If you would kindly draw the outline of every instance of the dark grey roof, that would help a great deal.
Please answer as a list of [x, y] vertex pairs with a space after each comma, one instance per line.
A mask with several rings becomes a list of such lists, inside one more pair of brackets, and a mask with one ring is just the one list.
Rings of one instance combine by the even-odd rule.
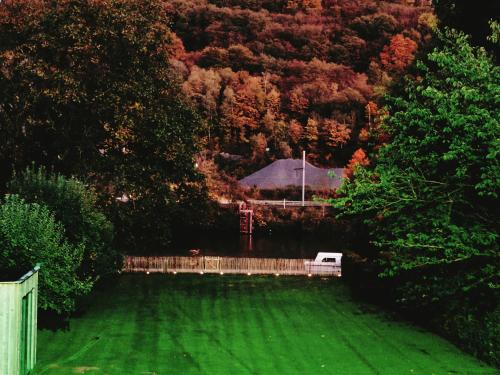
[[[277, 189], [291, 187], [302, 186], [302, 159], [282, 159], [274, 162], [262, 169], [240, 180], [240, 184], [247, 187], [254, 187], [265, 190]], [[316, 167], [306, 161], [305, 183], [310, 189], [317, 190], [325, 190], [337, 188], [341, 185], [343, 177], [343, 168], [339, 168], [325, 169]]]

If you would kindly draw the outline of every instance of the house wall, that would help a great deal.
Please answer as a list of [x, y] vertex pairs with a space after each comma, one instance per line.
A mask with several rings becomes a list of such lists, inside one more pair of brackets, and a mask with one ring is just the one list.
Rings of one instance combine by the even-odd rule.
[[[24, 375], [35, 366], [36, 360], [36, 343], [38, 288], [38, 267], [35, 270], [25, 275], [19, 280], [15, 282], [4, 282], [0, 283], [0, 375]], [[21, 343], [22, 321], [22, 303], [23, 297], [28, 296], [26, 314], [27, 324], [25, 325], [27, 341], [25, 364], [26, 372], [22, 374], [20, 368], [21, 360], [20, 356], [21, 352], [20, 347]]]

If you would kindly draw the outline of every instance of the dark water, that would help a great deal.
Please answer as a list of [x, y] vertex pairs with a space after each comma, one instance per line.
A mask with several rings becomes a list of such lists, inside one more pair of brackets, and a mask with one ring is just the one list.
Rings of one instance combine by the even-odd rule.
[[189, 249], [200, 249], [200, 255], [217, 256], [265, 257], [302, 258], [314, 258], [318, 251], [330, 252], [341, 251], [340, 245], [341, 241], [333, 236], [320, 236], [312, 234], [303, 234], [297, 235], [293, 233], [281, 233], [255, 234], [251, 236], [235, 234], [235, 235], [222, 234], [218, 235], [198, 235], [194, 233], [190, 236], [184, 236], [173, 243], [168, 255], [189, 255]]

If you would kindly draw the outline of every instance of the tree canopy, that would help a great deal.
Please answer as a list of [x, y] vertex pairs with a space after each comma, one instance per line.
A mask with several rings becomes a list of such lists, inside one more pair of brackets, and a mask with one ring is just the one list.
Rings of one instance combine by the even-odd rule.
[[[100, 203], [112, 208], [120, 231], [117, 238], [128, 246], [160, 246], [168, 242], [170, 214], [177, 201], [182, 201], [193, 186], [188, 184], [199, 180], [194, 168], [193, 156], [197, 148], [195, 136], [200, 122], [196, 114], [186, 102], [181, 92], [177, 73], [172, 68], [172, 59], [182, 51], [182, 45], [171, 31], [163, 4], [159, 1], [100, 0], [28, 1], [7, 0], [0, 4], [0, 125], [5, 141], [0, 144], [1, 183], [5, 184], [13, 170], [21, 170], [32, 163], [53, 167], [58, 173], [77, 176], [97, 188]], [[126, 197], [129, 203], [117, 202], [118, 197]]]
[[[465, 261], [475, 256], [498, 257], [498, 234], [496, 224], [498, 209], [494, 203], [498, 198], [500, 182], [500, 144], [497, 139], [500, 129], [500, 118], [497, 110], [500, 85], [500, 71], [483, 50], [471, 47], [463, 34], [450, 31], [440, 36], [441, 46], [428, 54], [426, 60], [417, 62], [418, 81], [407, 81], [405, 93], [401, 96], [388, 98], [388, 107], [391, 114], [387, 119], [385, 126], [392, 140], [380, 150], [373, 166], [355, 169], [354, 178], [342, 188], [343, 197], [335, 203], [344, 215], [363, 215], [370, 226], [375, 246], [388, 251], [384, 275], [392, 275], [402, 270], [437, 264]], [[495, 284], [497, 275], [493, 273], [483, 280]]]
[[489, 41], [488, 37], [491, 32], [489, 25], [489, 20], [494, 20], [498, 21], [498, 16], [500, 7], [497, 2], [488, 0], [465, 1], [459, 0], [433, 0], [434, 8], [442, 26], [451, 27], [462, 31], [471, 36], [471, 40], [474, 44], [483, 46], [490, 50], [496, 55], [497, 61], [500, 56], [500, 44]]
[[[393, 79], [403, 73], [419, 47], [429, 39], [436, 22], [428, 1], [417, 1], [414, 5], [398, 0], [380, 2], [343, 0], [313, 1], [299, 1], [177, 0], [166, 0], [167, 11], [172, 20], [172, 28], [185, 46], [185, 52], [178, 56], [178, 68], [185, 80], [183, 88], [207, 119], [202, 134], [208, 150], [213, 154], [227, 152], [243, 156], [232, 172], [248, 174], [255, 166], [280, 158], [299, 156], [303, 150], [308, 150], [308, 159], [324, 166], [344, 166], [363, 142], [359, 137], [362, 128], [366, 126], [364, 109], [367, 103], [376, 99], [387, 90]], [[260, 152], [264, 139], [268, 150], [264, 153]]]
[[[482, 48], [472, 47], [464, 34], [449, 30], [437, 36], [437, 47], [416, 64], [416, 80], [406, 80], [404, 92], [387, 98], [388, 115], [383, 126], [392, 139], [371, 157], [371, 165], [354, 167], [354, 175], [338, 192], [340, 197], [333, 201], [341, 216], [361, 219], [369, 230], [370, 245], [364, 254], [379, 264], [381, 276], [395, 280], [398, 300], [401, 306], [422, 309], [448, 309], [472, 306], [485, 314], [498, 306], [500, 282], [500, 258], [498, 225], [499, 209], [498, 202], [500, 182], [500, 114], [497, 109], [500, 90], [500, 70]], [[488, 349], [497, 339], [484, 335], [468, 341], [470, 349], [479, 352], [496, 362], [495, 351]]]

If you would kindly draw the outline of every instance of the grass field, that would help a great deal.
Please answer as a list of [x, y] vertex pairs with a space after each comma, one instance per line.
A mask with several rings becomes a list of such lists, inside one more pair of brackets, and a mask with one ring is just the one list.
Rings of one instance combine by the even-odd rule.
[[39, 330], [38, 345], [38, 363], [34, 374], [119, 374], [123, 375], [144, 374], [274, 375], [357, 374], [498, 374], [498, 371], [461, 352], [445, 340], [414, 326], [392, 319], [377, 308], [354, 301], [339, 280], [308, 279], [299, 277], [258, 277], [191, 275], [123, 275], [114, 283], [93, 293], [86, 310], [82, 315], [71, 320], [69, 329], [65, 331]]

